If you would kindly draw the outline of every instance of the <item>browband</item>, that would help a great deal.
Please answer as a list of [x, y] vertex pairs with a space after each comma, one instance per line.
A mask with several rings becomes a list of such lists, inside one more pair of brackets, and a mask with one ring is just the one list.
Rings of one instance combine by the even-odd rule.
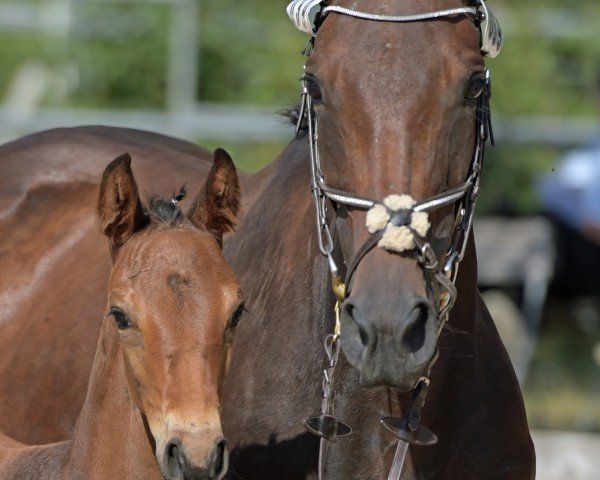
[[315, 37], [321, 23], [326, 16], [331, 13], [350, 16], [354, 18], [365, 20], [402, 23], [431, 20], [441, 18], [446, 18], [458, 15], [470, 15], [476, 18], [479, 23], [481, 38], [481, 44], [480, 48], [482, 55], [494, 59], [500, 52], [503, 42], [502, 30], [498, 21], [491, 10], [487, 5], [485, 0], [476, 0], [476, 5], [471, 7], [461, 7], [411, 15], [402, 15], [394, 16], [362, 12], [338, 6], [330, 6], [323, 0], [293, 0], [287, 7], [288, 16], [299, 30]]

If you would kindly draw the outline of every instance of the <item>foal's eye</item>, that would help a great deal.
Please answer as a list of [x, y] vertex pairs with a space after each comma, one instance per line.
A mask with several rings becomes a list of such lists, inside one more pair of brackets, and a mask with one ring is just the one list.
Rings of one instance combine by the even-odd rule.
[[305, 83], [306, 88], [308, 93], [314, 101], [315, 100], [320, 101], [322, 98], [321, 90], [317, 81], [313, 76], [306, 74], [302, 79]]
[[485, 86], [486, 79], [484, 73], [477, 73], [472, 76], [469, 82], [469, 84], [465, 93], [465, 98], [468, 100], [473, 100], [478, 98], [483, 93]]
[[228, 328], [235, 328], [239, 322], [243, 313], [248, 311], [243, 303], [236, 309], [236, 310], [231, 317], [228, 323], [227, 329]]
[[120, 309], [116, 307], [111, 307], [110, 312], [109, 310], [109, 315], [113, 317], [116, 323], [117, 327], [121, 330], [127, 329], [132, 327], [131, 321], [124, 312]]

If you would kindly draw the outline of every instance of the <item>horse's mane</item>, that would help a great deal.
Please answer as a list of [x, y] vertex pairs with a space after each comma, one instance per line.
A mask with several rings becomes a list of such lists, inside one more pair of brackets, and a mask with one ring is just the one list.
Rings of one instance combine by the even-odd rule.
[[[279, 114], [285, 118], [291, 123], [295, 126], [297, 125], [299, 116], [300, 116], [301, 105], [302, 104], [298, 103], [280, 111]], [[308, 120], [306, 112], [303, 116], [299, 131], [308, 131]]]

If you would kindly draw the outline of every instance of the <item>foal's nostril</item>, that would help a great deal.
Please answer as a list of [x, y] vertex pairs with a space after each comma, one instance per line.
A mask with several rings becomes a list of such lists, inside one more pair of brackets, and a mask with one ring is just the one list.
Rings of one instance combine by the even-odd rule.
[[426, 329], [426, 325], [428, 318], [428, 308], [424, 305], [418, 305], [412, 312], [408, 320], [408, 326], [403, 338], [403, 341], [409, 353], [414, 353], [420, 350], [424, 345]]
[[213, 479], [219, 479], [225, 472], [227, 468], [228, 460], [228, 453], [226, 447], [226, 439], [219, 439], [215, 444], [211, 457], [211, 461], [209, 466], [210, 478]]
[[180, 440], [177, 438], [172, 438], [167, 444], [165, 448], [165, 459], [166, 467], [169, 477], [173, 479], [183, 479], [184, 474], [185, 462]]

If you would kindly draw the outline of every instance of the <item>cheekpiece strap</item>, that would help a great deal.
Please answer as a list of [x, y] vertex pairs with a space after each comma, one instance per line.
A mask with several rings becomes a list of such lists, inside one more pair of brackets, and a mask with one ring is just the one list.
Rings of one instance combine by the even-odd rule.
[[486, 79], [486, 83], [484, 91], [481, 96], [478, 103], [478, 122], [483, 126], [484, 132], [483, 139], [485, 140], [489, 139], [492, 146], [495, 144], [494, 133], [493, 133], [491, 113], [490, 102], [492, 91], [491, 78], [489, 70], [486, 69], [485, 73]]

